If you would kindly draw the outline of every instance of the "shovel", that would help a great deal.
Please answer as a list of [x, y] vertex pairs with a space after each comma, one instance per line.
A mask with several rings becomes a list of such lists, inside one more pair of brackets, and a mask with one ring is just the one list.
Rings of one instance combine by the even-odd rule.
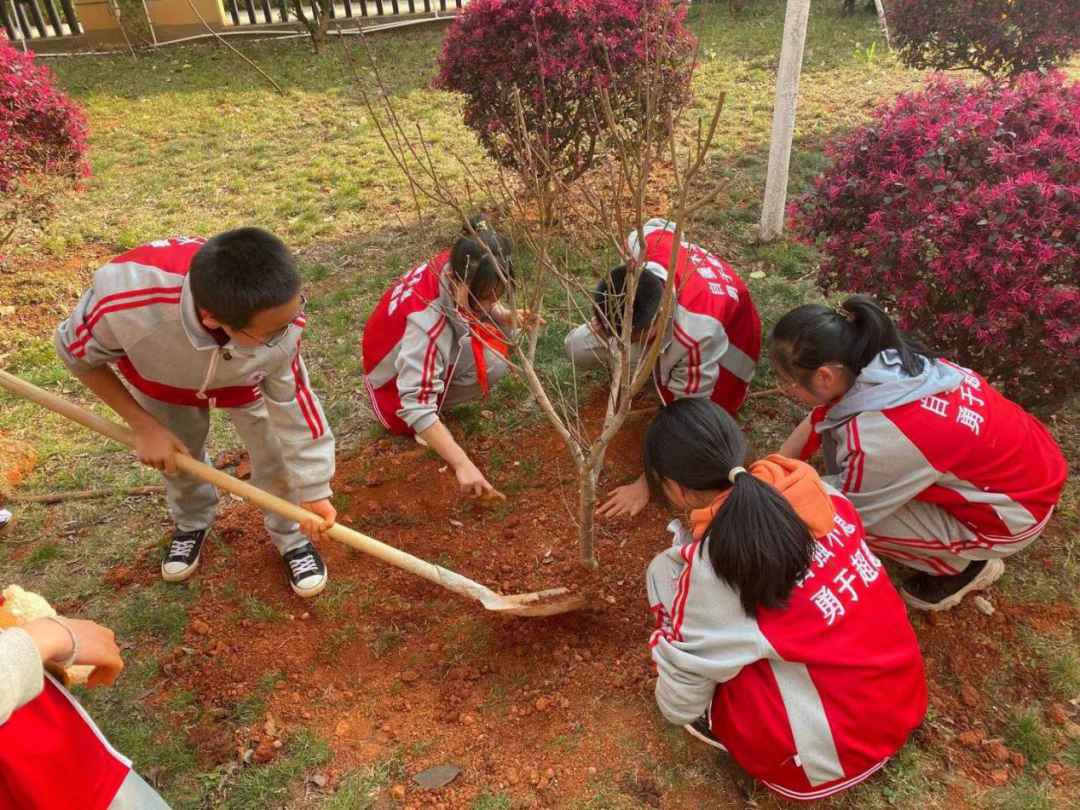
[[[329, 528], [327, 534], [336, 541], [421, 577], [464, 597], [477, 600], [488, 610], [510, 616], [539, 617], [555, 615], [577, 610], [585, 606], [586, 600], [582, 594], [571, 594], [564, 588], [508, 596], [499, 594], [477, 582], [399, 550], [338, 523]], [[128, 429], [0, 370], [0, 388], [44, 407], [130, 447], [135, 448], [134, 436]], [[198, 477], [217, 487], [282, 516], [301, 523], [319, 517], [298, 506], [185, 455], [175, 454], [175, 461], [178, 469]]]

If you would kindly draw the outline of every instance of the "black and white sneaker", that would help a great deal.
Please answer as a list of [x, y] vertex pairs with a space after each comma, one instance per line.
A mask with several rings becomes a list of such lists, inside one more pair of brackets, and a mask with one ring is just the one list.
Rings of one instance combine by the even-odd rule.
[[690, 734], [703, 742], [716, 748], [722, 751], [727, 751], [726, 747], [713, 735], [707, 714], [690, 724], [686, 724], [684, 727]]
[[13, 529], [16, 522], [16, 517], [12, 512], [6, 509], [0, 509], [0, 535], [4, 535]]
[[209, 531], [209, 529], [194, 531], [175, 530], [161, 567], [162, 577], [166, 582], [178, 582], [188, 579], [195, 571], [199, 564], [202, 545]]
[[305, 598], [314, 597], [324, 589], [327, 581], [327, 573], [325, 564], [318, 552], [312, 544], [307, 543], [289, 552], [282, 556], [288, 578], [293, 591], [298, 595]]

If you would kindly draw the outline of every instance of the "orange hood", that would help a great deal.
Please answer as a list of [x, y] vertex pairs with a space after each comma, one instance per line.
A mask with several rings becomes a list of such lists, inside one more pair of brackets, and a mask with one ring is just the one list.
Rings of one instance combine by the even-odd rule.
[[[748, 473], [770, 484], [789, 502], [803, 521], [807, 524], [815, 538], [822, 537], [834, 528], [835, 509], [822, 481], [815, 470], [806, 463], [774, 454], [748, 467]], [[709, 507], [692, 511], [690, 515], [694, 539], [701, 539], [717, 511], [731, 493], [730, 489], [722, 493]]]

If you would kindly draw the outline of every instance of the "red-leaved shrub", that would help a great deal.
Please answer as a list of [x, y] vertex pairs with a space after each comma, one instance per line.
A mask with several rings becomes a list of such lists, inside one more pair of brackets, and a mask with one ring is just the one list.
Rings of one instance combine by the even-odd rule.
[[941, 70], [968, 68], [976, 70], [989, 77], [1014, 78], [1027, 71], [1048, 68], [1066, 60], [1080, 48], [1080, 3], [1075, 0], [890, 0], [887, 5], [893, 45], [904, 62], [913, 67]]
[[5, 203], [0, 209], [0, 219], [6, 227], [0, 226], [0, 247], [18, 219], [40, 220], [51, 208], [51, 197], [60, 188], [89, 175], [90, 170], [85, 158], [87, 150], [85, 118], [75, 103], [55, 87], [53, 74], [47, 67], [34, 63], [33, 54], [17, 50], [0, 36], [0, 195]]
[[815, 190], [792, 204], [793, 227], [809, 239], [818, 240], [823, 253], [819, 279], [823, 288], [872, 294], [891, 306], [901, 325], [954, 358], [995, 379], [1010, 397], [1032, 406], [1055, 409], [1080, 388], [1080, 156], [1080, 86], [1056, 72], [1043, 76], [1032, 72], [1011, 87], [987, 82], [973, 88], [937, 75], [923, 88], [876, 110], [873, 121], [830, 147], [831, 164], [815, 182]]
[[[464, 120], [493, 158], [505, 166], [516, 167], [529, 145], [546, 156], [549, 172], [570, 180], [588, 170], [604, 149], [605, 114], [601, 107], [602, 88], [608, 92], [614, 119], [630, 140], [644, 116], [648, 94], [656, 100], [650, 114], [662, 121], [688, 97], [694, 40], [683, 24], [683, 8], [675, 8], [666, 0], [472, 0], [448, 30], [439, 62], [441, 69], [434, 85], [465, 94]], [[520, 127], [515, 93], [520, 97], [524, 130]]]

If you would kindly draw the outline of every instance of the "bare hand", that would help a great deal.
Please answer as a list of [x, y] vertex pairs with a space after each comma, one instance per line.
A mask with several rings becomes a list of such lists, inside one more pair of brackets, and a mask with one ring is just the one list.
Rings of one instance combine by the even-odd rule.
[[337, 515], [336, 509], [332, 505], [328, 498], [313, 502], [300, 504], [303, 508], [320, 516], [323, 521], [309, 520], [304, 522], [300, 528], [312, 541], [330, 539], [326, 532], [334, 525]]
[[175, 453], [191, 456], [190, 451], [170, 430], [155, 420], [153, 423], [135, 430], [136, 451], [139, 461], [164, 472], [171, 474], [176, 472]]
[[468, 498], [478, 498], [487, 499], [499, 497], [497, 492], [475, 465], [470, 460], [455, 469], [455, 472], [461, 493]]
[[603, 518], [611, 518], [622, 515], [634, 516], [641, 512], [647, 504], [650, 498], [648, 487], [643, 477], [631, 484], [618, 487], [610, 492], [608, 500], [597, 509], [597, 515]]
[[[92, 621], [75, 619], [64, 619], [79, 641], [79, 649], [74, 664], [93, 666], [87, 685], [90, 689], [114, 683], [124, 665], [112, 630]], [[30, 635], [44, 660], [63, 661], [70, 657], [72, 645], [70, 636], [62, 626], [50, 619], [37, 619], [26, 624], [22, 629]]]

